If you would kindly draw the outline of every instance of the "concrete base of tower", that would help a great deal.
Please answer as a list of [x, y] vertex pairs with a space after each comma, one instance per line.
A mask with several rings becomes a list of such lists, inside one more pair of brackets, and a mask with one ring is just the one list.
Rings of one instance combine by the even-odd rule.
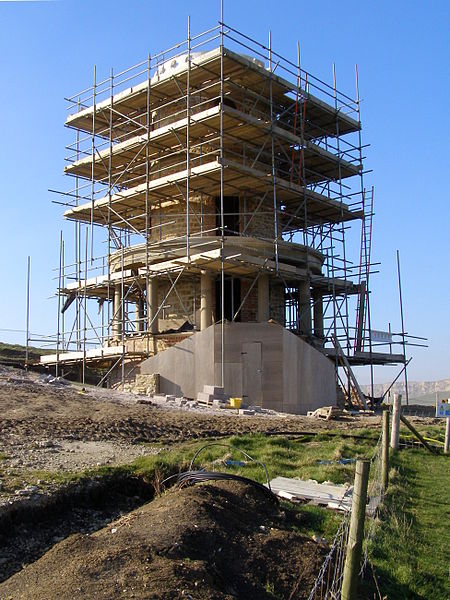
[[[334, 364], [319, 351], [300, 338], [275, 323], [227, 323], [224, 328], [224, 344], [222, 345], [221, 325], [213, 325], [164, 351], [142, 362], [140, 369], [141, 374], [159, 373], [160, 392], [194, 398], [204, 385], [223, 385], [227, 394], [244, 398], [244, 402], [275, 410], [297, 414], [304, 414], [321, 406], [336, 405], [336, 385]], [[223, 362], [224, 381], [222, 383], [222, 346], [224, 351]]]

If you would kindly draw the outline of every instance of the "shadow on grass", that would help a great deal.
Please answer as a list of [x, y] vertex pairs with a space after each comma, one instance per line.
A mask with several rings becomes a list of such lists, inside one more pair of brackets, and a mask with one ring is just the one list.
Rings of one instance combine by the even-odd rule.
[[[379, 515], [381, 522], [370, 548], [370, 552], [382, 598], [386, 597], [390, 600], [445, 600], [450, 597], [445, 572], [438, 564], [445, 559], [440, 554], [438, 540], [440, 533], [439, 512], [432, 514], [440, 504], [442, 492], [438, 484], [440, 469], [435, 458], [422, 451], [408, 451], [392, 455], [391, 464], [392, 466], [389, 489]], [[362, 586], [360, 598], [379, 598], [370, 568], [365, 584], [366, 596]], [[436, 530], [429, 531], [429, 520], [436, 525]]]
[[378, 579], [376, 584], [374, 580], [374, 576], [368, 566], [368, 571], [364, 579], [358, 583], [358, 587], [357, 600], [371, 600], [379, 599], [381, 594], [381, 598], [391, 600], [429, 600], [413, 591], [409, 586], [392, 579], [387, 570], [380, 568], [376, 568], [375, 577]]

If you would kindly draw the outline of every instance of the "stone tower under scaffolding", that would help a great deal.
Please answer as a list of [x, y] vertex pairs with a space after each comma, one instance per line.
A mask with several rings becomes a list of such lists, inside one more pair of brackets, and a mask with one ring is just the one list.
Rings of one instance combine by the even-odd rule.
[[[159, 372], [161, 391], [194, 397], [204, 384], [223, 385], [228, 392], [267, 407], [299, 413], [336, 401], [336, 376], [339, 354], [358, 364], [383, 360], [368, 349], [366, 322], [370, 260], [370, 241], [371, 193], [364, 193], [359, 103], [233, 29], [223, 25], [189, 39], [121, 73], [113, 75], [70, 99], [70, 112], [66, 124], [77, 135], [64, 172], [76, 180], [64, 216], [75, 223], [75, 259], [60, 269], [57, 354], [42, 361], [65, 369], [95, 365], [105, 370], [104, 381], [114, 386], [135, 380], [136, 376]], [[345, 230], [352, 221], [361, 226], [361, 256], [352, 262], [346, 253]], [[356, 298], [356, 326], [350, 326], [349, 303]], [[72, 327], [66, 327], [73, 313]]]

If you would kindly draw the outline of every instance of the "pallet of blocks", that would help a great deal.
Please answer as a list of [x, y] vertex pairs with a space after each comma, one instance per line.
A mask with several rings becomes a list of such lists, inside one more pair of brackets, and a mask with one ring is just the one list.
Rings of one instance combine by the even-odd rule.
[[197, 402], [200, 404], [216, 408], [226, 408], [229, 404], [229, 396], [224, 391], [223, 387], [210, 385], [204, 385], [202, 392], [198, 392], [197, 397]]

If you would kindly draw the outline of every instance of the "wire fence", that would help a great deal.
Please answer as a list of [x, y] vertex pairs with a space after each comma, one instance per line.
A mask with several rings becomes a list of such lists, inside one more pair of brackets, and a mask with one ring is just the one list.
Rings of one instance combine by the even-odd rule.
[[366, 512], [365, 531], [363, 545], [363, 558], [359, 575], [362, 578], [365, 574], [369, 559], [369, 552], [371, 543], [375, 536], [379, 509], [383, 497], [382, 464], [382, 434], [380, 434], [371, 463], [372, 478], [369, 483], [368, 490], [368, 497], [369, 501]]
[[[351, 511], [347, 511], [344, 515], [340, 523], [336, 534], [331, 544], [330, 549], [322, 565], [307, 600], [340, 600], [347, 544], [350, 525]], [[368, 501], [366, 513], [365, 528], [363, 547], [363, 557], [359, 577], [364, 577], [367, 567], [370, 563], [369, 556], [370, 545], [376, 533], [376, 527], [379, 507], [383, 496], [382, 467], [382, 434], [380, 434], [371, 461], [371, 472], [372, 476], [368, 488]], [[294, 588], [289, 600], [294, 600], [296, 591]]]
[[[342, 581], [345, 556], [345, 552], [348, 536], [350, 520], [350, 512], [347, 512], [343, 518], [333, 541], [329, 552], [326, 556], [309, 596], [307, 600], [334, 600], [340, 598], [340, 592], [342, 585]], [[291, 595], [292, 600], [296, 597]]]

